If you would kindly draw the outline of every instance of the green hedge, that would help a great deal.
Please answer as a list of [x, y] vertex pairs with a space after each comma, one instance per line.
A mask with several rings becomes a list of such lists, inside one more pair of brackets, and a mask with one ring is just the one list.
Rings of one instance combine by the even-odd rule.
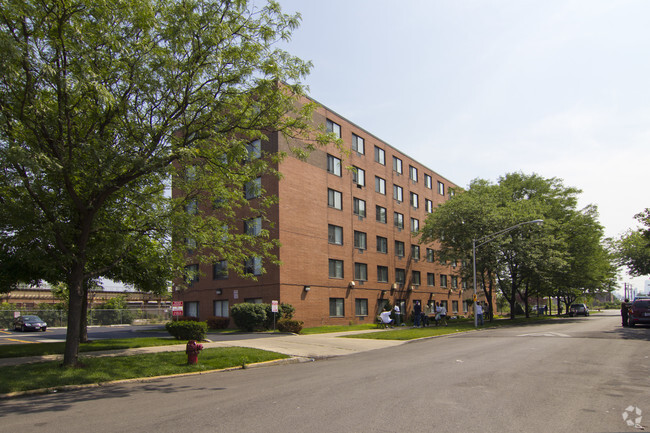
[[195, 340], [200, 341], [204, 340], [207, 332], [207, 325], [205, 322], [187, 321], [176, 321], [172, 322], [168, 322], [165, 326], [166, 330], [178, 340]]
[[296, 320], [288, 319], [280, 319], [277, 323], [277, 329], [281, 332], [289, 332], [299, 334], [302, 330], [304, 322]]

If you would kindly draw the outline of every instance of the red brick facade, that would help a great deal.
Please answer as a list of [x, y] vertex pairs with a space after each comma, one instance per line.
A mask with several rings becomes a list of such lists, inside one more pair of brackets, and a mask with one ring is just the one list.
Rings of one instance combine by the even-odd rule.
[[[382, 303], [402, 301], [409, 315], [415, 299], [426, 305], [431, 301], [446, 301], [449, 315], [464, 314], [464, 301], [471, 298], [470, 284], [464, 285], [453, 266], [441, 264], [435, 256], [432, 262], [427, 255], [427, 246], [418, 244], [417, 238], [411, 232], [412, 221], [423, 227], [428, 213], [449, 198], [449, 188], [456, 185], [335, 113], [321, 107], [314, 116], [315, 123], [326, 124], [327, 119], [339, 125], [345, 149], [352, 149], [354, 134], [364, 140], [364, 153], [353, 150], [346, 156], [334, 147], [316, 149], [305, 161], [289, 156], [278, 165], [283, 179], [263, 178], [263, 185], [268, 194], [277, 194], [280, 204], [270, 212], [269, 217], [274, 223], [274, 228], [266, 227], [282, 243], [278, 253], [282, 266], [265, 265], [266, 273], [254, 281], [231, 276], [226, 279], [213, 279], [211, 266], [201, 267], [201, 277], [188, 290], [174, 293], [174, 299], [192, 303], [200, 318], [223, 314], [224, 302], [219, 303], [215, 314], [215, 301], [227, 301], [228, 307], [248, 299], [269, 303], [274, 300], [293, 305], [296, 309], [295, 318], [304, 321], [307, 326], [374, 322]], [[268, 151], [286, 151], [288, 144], [282, 136], [274, 133], [262, 147]], [[340, 159], [340, 174], [328, 172], [328, 155]], [[365, 171], [365, 186], [354, 182], [355, 174], [350, 165]], [[328, 189], [340, 200], [341, 210], [328, 205]], [[342, 262], [342, 276], [330, 275], [330, 260], [336, 260], [334, 267]], [[365, 216], [355, 213], [355, 199], [362, 200], [365, 205]], [[377, 221], [377, 205], [386, 210], [386, 222]], [[376, 162], [375, 147], [384, 152], [384, 164]], [[396, 253], [396, 241], [404, 243], [404, 255], [400, 258]], [[402, 188], [402, 200], [394, 199], [394, 184]], [[395, 227], [395, 212], [403, 216], [403, 228]], [[355, 247], [355, 230], [360, 241], [365, 237], [365, 248]], [[393, 157], [401, 159], [401, 174], [394, 169]], [[377, 237], [385, 238], [386, 252], [379, 250]], [[412, 257], [412, 245], [419, 246], [420, 259]], [[404, 281], [400, 282], [395, 274], [403, 269]], [[379, 180], [383, 192], [376, 192], [376, 176]], [[358, 271], [366, 270], [366, 275], [355, 275], [355, 263]], [[336, 236], [330, 237], [330, 224]], [[415, 278], [418, 271], [420, 276], [419, 285]], [[433, 274], [433, 286], [428, 275]]]

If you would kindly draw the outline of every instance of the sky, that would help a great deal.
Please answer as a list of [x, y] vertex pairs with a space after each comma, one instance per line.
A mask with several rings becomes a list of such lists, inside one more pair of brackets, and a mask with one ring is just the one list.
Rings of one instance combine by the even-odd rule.
[[[650, 42], [650, 0], [552, 0], [400, 0], [278, 0], [284, 13], [300, 13], [303, 21], [284, 48], [292, 54], [313, 62], [312, 72], [304, 81], [312, 98], [460, 186], [467, 187], [472, 179], [481, 178], [494, 182], [507, 173], [518, 172], [562, 179], [565, 186], [580, 188], [579, 206], [597, 205], [606, 236], [616, 238], [629, 229], [640, 227], [633, 216], [650, 206], [648, 171], [650, 167]], [[643, 291], [645, 278], [632, 278], [623, 272], [620, 279]]]

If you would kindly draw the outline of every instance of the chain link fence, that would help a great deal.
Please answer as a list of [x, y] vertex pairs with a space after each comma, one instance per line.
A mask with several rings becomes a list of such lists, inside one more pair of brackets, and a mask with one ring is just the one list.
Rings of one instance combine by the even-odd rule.
[[[88, 326], [101, 326], [134, 324], [150, 324], [165, 323], [172, 320], [171, 308], [158, 307], [146, 307], [137, 309], [92, 309], [88, 311]], [[48, 327], [67, 327], [67, 311], [52, 309], [41, 310], [37, 309], [20, 309], [6, 309], [0, 310], [0, 329], [13, 329], [13, 324], [14, 318], [18, 315], [34, 315], [38, 316], [46, 322]]]

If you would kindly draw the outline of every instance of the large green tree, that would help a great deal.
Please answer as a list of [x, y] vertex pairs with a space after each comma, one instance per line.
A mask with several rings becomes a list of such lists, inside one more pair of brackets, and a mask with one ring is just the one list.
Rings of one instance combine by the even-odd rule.
[[[517, 298], [526, 303], [531, 296], [556, 294], [561, 280], [566, 290], [573, 289], [583, 291], [609, 285], [612, 270], [611, 259], [602, 246], [602, 230], [597, 222], [592, 208], [576, 210], [578, 190], [564, 186], [559, 179], [516, 173], [510, 173], [500, 178], [496, 184], [480, 179], [474, 180], [466, 191], [462, 191], [429, 215], [422, 231], [422, 242], [437, 242], [440, 254], [445, 258], [463, 259], [467, 263], [472, 263], [472, 246], [476, 244], [476, 264], [477, 286], [483, 289], [487, 298], [491, 301], [495, 283], [510, 305], [511, 317], [515, 315]], [[472, 281], [473, 270], [471, 265], [462, 268], [463, 278]], [[539, 219], [545, 220], [543, 226], [525, 223]], [[589, 234], [589, 247], [582, 245], [588, 236], [579, 236], [577, 232]], [[587, 263], [598, 263], [600, 267], [595, 265], [590, 267]]]
[[[243, 197], [246, 185], [263, 174], [274, 173], [274, 155], [251, 159], [249, 143], [271, 131], [313, 137], [309, 130], [310, 105], [296, 104], [303, 91], [300, 81], [309, 71], [311, 65], [277, 48], [275, 43], [289, 38], [300, 17], [284, 14], [273, 1], [259, 8], [244, 0], [130, 0], [98, 1], [76, 0], [0, 0], [0, 201], [0, 279], [5, 289], [20, 281], [64, 282], [69, 290], [69, 311], [64, 366], [77, 365], [82, 313], [89, 281], [101, 276], [134, 283], [147, 290], [163, 290], [163, 282], [183, 268], [185, 249], [175, 248], [170, 238], [175, 234], [187, 239], [196, 257], [227, 259], [236, 271], [242, 271], [244, 259], [254, 254], [272, 260], [275, 243], [266, 235], [252, 237], [230, 231], [240, 207], [260, 216], [274, 201], [269, 197], [254, 202], [254, 206]], [[218, 218], [195, 203], [208, 199], [218, 202], [222, 211]], [[181, 198], [172, 200], [169, 191], [171, 178], [176, 172]]]
[[636, 276], [650, 275], [650, 207], [642, 212], [634, 216], [644, 227], [630, 230], [619, 239], [616, 246], [620, 264], [627, 267], [630, 274]]

